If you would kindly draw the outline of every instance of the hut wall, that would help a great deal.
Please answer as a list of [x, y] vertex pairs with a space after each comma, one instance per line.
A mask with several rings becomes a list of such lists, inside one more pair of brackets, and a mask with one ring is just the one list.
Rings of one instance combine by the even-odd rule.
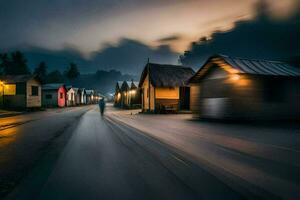
[[[232, 99], [233, 111], [232, 113], [235, 118], [256, 119], [300, 119], [300, 94], [299, 90], [300, 86], [300, 80], [282, 79], [283, 78], [257, 77], [254, 76], [250, 77], [244, 77], [240, 81], [240, 83], [235, 84], [233, 87]], [[275, 91], [275, 93], [269, 92], [269, 87], [271, 87], [271, 90]]]
[[71, 88], [67, 93], [67, 106], [74, 106], [75, 104], [75, 91]]
[[79, 93], [75, 93], [75, 103], [76, 105], [80, 105], [81, 103], [81, 94]]
[[155, 98], [158, 99], [179, 99], [179, 87], [156, 87], [155, 90]]
[[[198, 100], [199, 104], [199, 112], [201, 117], [206, 118], [227, 118], [231, 116], [231, 111], [232, 111], [231, 107], [230, 90], [230, 84], [228, 83], [229, 73], [224, 70], [220, 68], [216, 67], [210, 70], [200, 83], [201, 86], [200, 99]], [[196, 98], [191, 98], [193, 102], [197, 102]]]
[[[154, 111], [155, 109], [155, 99], [154, 97], [155, 93], [155, 89], [152, 85], [152, 84], [149, 85], [149, 80], [148, 75], [147, 75], [142, 86], [143, 90], [143, 111], [148, 111], [149, 109], [149, 103], [150, 105], [150, 111]], [[150, 104], [149, 101], [149, 94], [150, 96]], [[149, 91], [149, 87], [150, 85], [150, 93]]]
[[58, 105], [58, 94], [57, 90], [43, 90], [42, 95], [42, 105], [46, 107], [57, 107]]
[[57, 100], [58, 103], [56, 104], [60, 107], [65, 107], [66, 101], [66, 89], [64, 87], [61, 87], [58, 89]]
[[23, 83], [11, 84], [5, 86], [9, 88], [5, 88], [4, 103], [5, 107], [10, 108], [17, 108], [21, 109], [26, 108], [26, 84], [24, 81]]
[[195, 85], [191, 85], [190, 90], [190, 108], [193, 113], [198, 114], [200, 111], [200, 93], [201, 89], [200, 84], [193, 84]]
[[[26, 94], [27, 98], [27, 108], [41, 107], [42, 103], [41, 90], [41, 86], [39, 82], [33, 79], [32, 79], [28, 81], [27, 82], [26, 86], [27, 90]], [[38, 91], [33, 91], [36, 90]]]
[[300, 119], [300, 94], [299, 90], [300, 86], [300, 80], [281, 77], [263, 76], [259, 76], [239, 74], [239, 78], [235, 79], [231, 78], [235, 75], [228, 74], [224, 77], [211, 75], [206, 77], [201, 81], [200, 106], [200, 116], [204, 118], [231, 119], [251, 119], [255, 120], [290, 119]]
[[141, 103], [141, 95], [140, 88], [139, 90], [138, 88], [134, 90], [136, 91], [135, 94], [131, 94], [130, 102], [130, 106], [133, 107], [133, 106], [136, 107], [140, 107]]

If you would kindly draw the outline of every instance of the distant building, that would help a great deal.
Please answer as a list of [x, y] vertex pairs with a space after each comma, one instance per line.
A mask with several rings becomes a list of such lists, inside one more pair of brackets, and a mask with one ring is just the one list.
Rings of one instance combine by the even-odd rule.
[[86, 90], [86, 102], [87, 104], [91, 104], [95, 103], [95, 94], [94, 90]]
[[75, 105], [80, 105], [81, 103], [81, 93], [79, 89], [80, 88], [75, 88], [74, 86], [73, 91], [74, 89], [75, 101]]
[[136, 82], [132, 80], [133, 81], [124, 81], [121, 87], [121, 107], [126, 108], [140, 108], [141, 104], [141, 97], [140, 90], [138, 87], [139, 82]]
[[64, 107], [66, 106], [67, 96], [66, 86], [65, 88], [64, 84], [58, 83], [54, 83], [52, 84], [46, 84], [42, 86], [42, 93], [43, 91], [42, 98], [42, 105], [45, 107]]
[[200, 117], [206, 118], [223, 119], [283, 119], [300, 118], [300, 70], [288, 64], [280, 62], [261, 60], [254, 60], [228, 57], [228, 56], [217, 55], [208, 59], [208, 60], [189, 81], [191, 88], [191, 109], [194, 113], [198, 113]]
[[81, 88], [79, 89], [80, 99], [80, 104], [86, 104], [87, 102], [87, 98], [86, 100], [87, 95], [86, 97], [86, 92], [85, 88]]
[[76, 104], [76, 99], [75, 101], [76, 96], [76, 92], [73, 87], [67, 87], [67, 106], [75, 106]]
[[0, 88], [0, 100], [2, 107], [10, 109], [23, 109], [36, 108], [41, 107], [41, 86], [40, 82], [31, 75], [18, 75], [14, 76], [1, 76], [0, 79], [1, 83]]
[[115, 88], [114, 101], [114, 106], [119, 107], [121, 107], [122, 103], [122, 98], [121, 100], [122, 95], [121, 86], [122, 88], [123, 81], [117, 81]]
[[187, 80], [194, 75], [193, 69], [187, 67], [171, 65], [164, 65], [160, 64], [148, 63], [145, 67], [143, 71], [140, 79], [139, 86], [141, 88], [142, 104], [142, 108], [143, 112], [154, 112], [158, 113], [165, 112], [176, 112], [179, 110], [188, 110], [189, 108], [190, 89], [187, 84]]

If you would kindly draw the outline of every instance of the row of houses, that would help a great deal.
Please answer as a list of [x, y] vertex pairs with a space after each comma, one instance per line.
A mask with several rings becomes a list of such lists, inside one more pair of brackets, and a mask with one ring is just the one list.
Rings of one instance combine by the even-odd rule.
[[104, 97], [97, 93], [93, 90], [89, 90], [82, 88], [78, 88], [70, 86], [66, 86], [61, 83], [46, 84], [42, 85], [34, 76], [30, 75], [19, 75], [15, 76], [4, 76], [0, 77], [1, 82], [0, 89], [0, 106], [9, 109], [30, 109], [42, 107], [58, 107], [75, 106], [80, 105], [97, 103], [99, 99]]
[[[202, 118], [221, 119], [300, 119], [300, 69], [283, 62], [237, 58], [221, 55], [216, 55], [209, 58], [205, 63], [197, 72], [190, 68], [181, 66], [147, 63], [142, 73], [138, 86], [140, 92], [142, 112], [160, 113], [167, 112], [177, 112], [181, 110], [189, 110]], [[118, 102], [118, 93], [116, 89], [115, 102]]]
[[116, 107], [125, 108], [140, 108], [141, 106], [141, 95], [139, 87], [139, 82], [137, 82], [132, 80], [130, 81], [119, 81], [116, 83], [115, 92], [114, 104]]

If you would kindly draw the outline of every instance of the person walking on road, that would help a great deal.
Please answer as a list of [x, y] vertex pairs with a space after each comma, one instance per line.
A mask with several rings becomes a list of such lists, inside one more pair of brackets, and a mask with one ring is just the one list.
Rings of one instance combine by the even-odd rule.
[[100, 99], [99, 103], [99, 107], [101, 115], [103, 116], [105, 108], [105, 102], [103, 97], [102, 99]]

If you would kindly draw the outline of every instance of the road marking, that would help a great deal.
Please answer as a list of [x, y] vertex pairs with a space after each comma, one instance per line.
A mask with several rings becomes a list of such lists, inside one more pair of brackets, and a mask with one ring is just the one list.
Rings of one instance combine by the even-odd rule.
[[183, 164], [187, 166], [189, 166], [186, 162], [174, 155], [172, 155], [172, 157]]

